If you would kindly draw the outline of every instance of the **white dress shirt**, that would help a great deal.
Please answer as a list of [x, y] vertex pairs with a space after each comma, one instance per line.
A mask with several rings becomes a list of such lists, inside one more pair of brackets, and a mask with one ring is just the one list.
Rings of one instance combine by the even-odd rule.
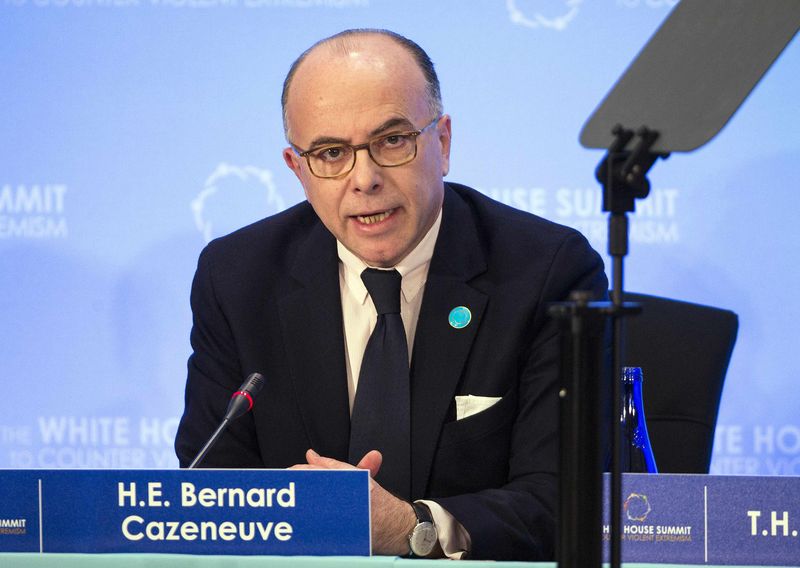
[[[339, 263], [339, 277], [344, 328], [349, 404], [352, 412], [364, 352], [370, 336], [377, 322], [377, 313], [366, 287], [361, 279], [361, 273], [369, 266], [344, 246], [341, 242], [337, 241]], [[441, 223], [442, 214], [441, 209], [435, 222], [420, 242], [395, 268], [401, 274], [401, 316], [405, 328], [410, 362], [421, 304], [430, 264]], [[456, 559], [463, 558], [470, 545], [470, 539], [466, 530], [444, 508], [432, 501], [420, 500], [430, 508], [438, 532], [440, 545], [447, 556]]]

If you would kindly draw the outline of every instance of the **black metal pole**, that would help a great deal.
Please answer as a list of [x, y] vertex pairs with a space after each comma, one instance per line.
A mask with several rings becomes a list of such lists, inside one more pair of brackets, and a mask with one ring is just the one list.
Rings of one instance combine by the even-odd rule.
[[612, 366], [612, 406], [611, 451], [612, 455], [611, 466], [611, 482], [609, 508], [610, 524], [610, 568], [620, 568], [622, 554], [621, 543], [622, 463], [621, 425], [619, 418], [621, 414], [621, 388], [620, 379], [624, 356], [624, 319], [622, 311], [624, 283], [624, 257], [627, 253], [628, 219], [626, 213], [615, 213], [609, 217], [609, 252], [612, 257], [612, 297], [613, 309], [612, 343], [613, 347]]
[[188, 467], [187, 469], [194, 469], [205, 457], [208, 452], [215, 444], [223, 432], [227, 427], [230, 421], [226, 416], [215, 431]]
[[550, 306], [550, 314], [559, 320], [562, 349], [560, 397], [560, 453], [559, 514], [557, 546], [558, 568], [602, 568], [602, 478], [603, 454], [601, 416], [604, 394], [608, 392], [607, 371], [607, 360], [605, 356], [606, 324], [610, 308], [608, 302], [592, 302], [592, 292], [577, 291], [570, 294], [570, 301]]

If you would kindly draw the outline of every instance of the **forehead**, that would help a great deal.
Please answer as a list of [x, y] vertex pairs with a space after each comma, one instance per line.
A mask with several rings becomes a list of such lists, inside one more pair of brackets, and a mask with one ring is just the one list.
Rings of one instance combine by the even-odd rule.
[[287, 98], [287, 118], [293, 141], [299, 144], [315, 136], [326, 135], [344, 137], [357, 137], [391, 118], [404, 118], [414, 124], [428, 119], [429, 109], [425, 80], [422, 72], [410, 53], [391, 39], [381, 36], [358, 36], [339, 42], [321, 45], [311, 52], [298, 68], [292, 81]]

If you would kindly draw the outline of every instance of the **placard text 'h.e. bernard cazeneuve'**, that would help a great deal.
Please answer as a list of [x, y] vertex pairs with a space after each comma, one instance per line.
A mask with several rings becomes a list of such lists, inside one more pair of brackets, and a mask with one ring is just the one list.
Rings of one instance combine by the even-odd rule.
[[[271, 538], [286, 542], [292, 538], [293, 528], [289, 522], [231, 521], [148, 520], [137, 514], [130, 514], [123, 519], [121, 526], [122, 535], [128, 540], [135, 541], [146, 539], [154, 541], [235, 540], [251, 541], [259, 538], [265, 541]], [[180, 484], [180, 506], [184, 508], [195, 507], [211, 507], [232, 508], [237, 507], [292, 508], [296, 506], [295, 482], [289, 482], [287, 487], [253, 487], [246, 489], [239, 487], [196, 487], [194, 483], [183, 480]], [[118, 503], [120, 507], [143, 507], [154, 508], [171, 506], [172, 502], [165, 497], [162, 482], [146, 482], [145, 491], [141, 492], [135, 482], [118, 482]]]

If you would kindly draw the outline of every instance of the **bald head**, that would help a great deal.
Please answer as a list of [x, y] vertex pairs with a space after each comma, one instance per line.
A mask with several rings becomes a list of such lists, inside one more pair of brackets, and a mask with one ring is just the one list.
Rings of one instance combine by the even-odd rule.
[[360, 53], [377, 42], [387, 41], [401, 48], [408, 56], [411, 63], [417, 66], [423, 78], [426, 98], [432, 115], [441, 115], [443, 111], [439, 82], [432, 62], [426, 52], [414, 42], [389, 30], [375, 29], [353, 29], [341, 32], [317, 42], [299, 56], [291, 66], [284, 82], [281, 101], [285, 135], [289, 140], [289, 119], [290, 93], [297, 73], [307, 60], [321, 57], [334, 58], [345, 58]]

